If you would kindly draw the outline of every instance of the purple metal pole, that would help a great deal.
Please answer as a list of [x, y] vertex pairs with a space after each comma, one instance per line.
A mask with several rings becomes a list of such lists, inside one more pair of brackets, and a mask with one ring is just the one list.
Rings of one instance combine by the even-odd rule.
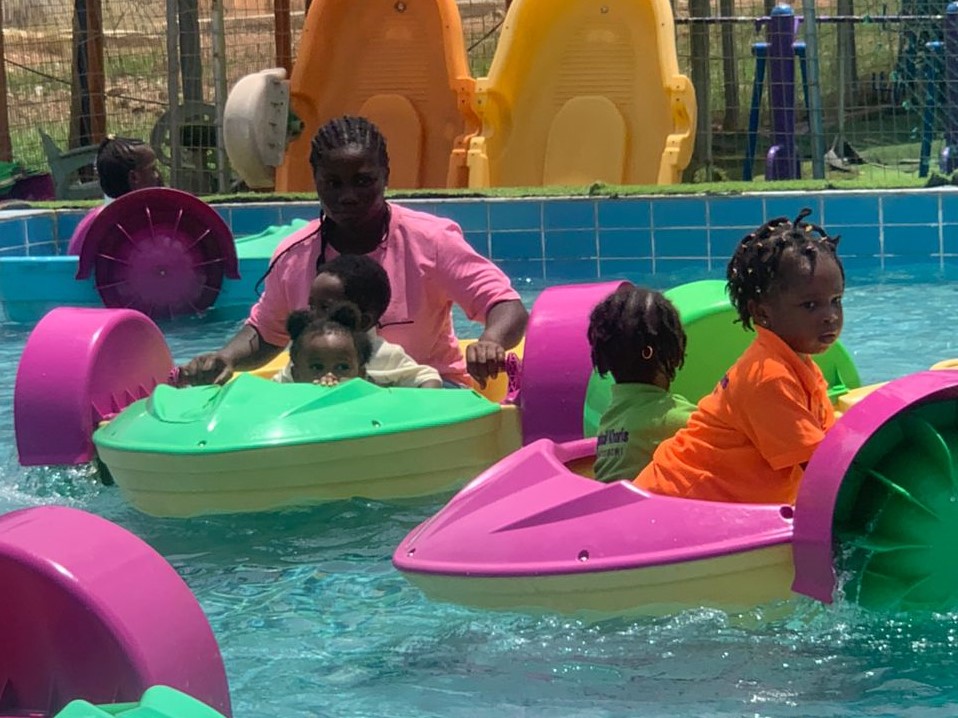
[[941, 172], [947, 175], [958, 169], [958, 2], [950, 2], [947, 7], [944, 23], [944, 42], [945, 68], [944, 72], [946, 87], [945, 112], [945, 140], [939, 163]]
[[769, 76], [769, 92], [773, 139], [773, 143], [766, 157], [766, 180], [796, 179], [800, 177], [800, 169], [795, 142], [795, 87], [794, 44], [798, 21], [791, 6], [781, 4], [773, 8], [768, 23], [767, 33], [769, 46], [768, 58]]

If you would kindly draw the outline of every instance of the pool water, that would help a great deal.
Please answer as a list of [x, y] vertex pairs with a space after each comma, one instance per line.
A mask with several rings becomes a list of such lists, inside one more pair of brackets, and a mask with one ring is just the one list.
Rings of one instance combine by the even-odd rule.
[[[617, 619], [592, 624], [565, 617], [485, 612], [429, 601], [390, 566], [391, 551], [408, 531], [440, 506], [440, 502], [400, 505], [357, 500], [268, 514], [161, 520], [141, 515], [123, 502], [116, 489], [99, 486], [88, 469], [19, 468], [15, 458], [11, 408], [14, 372], [28, 329], [0, 325], [0, 365], [7, 370], [0, 383], [0, 511], [47, 503], [67, 504], [103, 515], [141, 536], [171, 562], [196, 594], [210, 620], [224, 655], [236, 717], [391, 717], [597, 718], [608, 716], [954, 716], [958, 710], [958, 624], [953, 616], [873, 616], [847, 605], [824, 607], [804, 598], [738, 615], [703, 608], [661, 618]], [[954, 331], [958, 285], [925, 268], [893, 274], [849, 275], [844, 343], [853, 353], [865, 383], [926, 368], [937, 360], [958, 356], [958, 341]], [[190, 320], [166, 328], [178, 360], [216, 346], [235, 329], [235, 322], [204, 323]], [[528, 306], [542, 287], [524, 283], [522, 292]], [[475, 335], [477, 327], [457, 320], [464, 336]]]

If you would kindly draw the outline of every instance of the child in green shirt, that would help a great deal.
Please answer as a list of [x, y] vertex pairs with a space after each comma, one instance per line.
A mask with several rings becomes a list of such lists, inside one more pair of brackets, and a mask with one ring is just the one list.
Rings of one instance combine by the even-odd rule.
[[669, 392], [671, 382], [684, 361], [686, 337], [675, 308], [661, 293], [625, 283], [592, 310], [588, 332], [593, 365], [602, 377], [611, 372], [615, 382], [612, 387], [612, 398], [599, 423], [597, 452], [594, 469], [596, 478], [601, 481], [632, 480], [651, 460], [654, 450], [662, 440], [671, 436], [686, 423], [695, 406], [684, 398]]

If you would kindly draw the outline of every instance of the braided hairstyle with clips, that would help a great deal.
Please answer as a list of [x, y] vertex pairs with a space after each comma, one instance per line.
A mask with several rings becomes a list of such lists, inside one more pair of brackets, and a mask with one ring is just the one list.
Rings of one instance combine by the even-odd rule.
[[592, 362], [601, 376], [611, 372], [617, 382], [631, 382], [653, 384], [661, 371], [670, 383], [685, 360], [686, 338], [676, 308], [659, 292], [626, 283], [597, 305], [591, 313], [588, 331]]
[[320, 128], [312, 139], [309, 162], [315, 173], [325, 156], [330, 152], [347, 147], [354, 146], [374, 154], [384, 171], [387, 181], [389, 176], [389, 159], [385, 140], [377, 126], [364, 117], [354, 116], [343, 116], [331, 120]]
[[120, 137], [110, 134], [100, 143], [96, 160], [96, 170], [101, 188], [106, 195], [115, 199], [131, 191], [129, 174], [136, 169], [142, 158], [141, 152], [143, 148], [147, 147], [146, 143], [138, 139]]
[[821, 226], [803, 221], [812, 212], [809, 208], [803, 208], [793, 222], [786, 217], [779, 217], [768, 221], [740, 241], [727, 267], [727, 291], [731, 302], [739, 314], [739, 320], [746, 329], [752, 329], [752, 320], [749, 303], [762, 301], [776, 284], [782, 281], [780, 267], [783, 255], [790, 250], [798, 257], [807, 259], [812, 274], [814, 273], [817, 260], [822, 255], [830, 256], [836, 263], [844, 280], [844, 269], [837, 255], [838, 235], [830, 236]]

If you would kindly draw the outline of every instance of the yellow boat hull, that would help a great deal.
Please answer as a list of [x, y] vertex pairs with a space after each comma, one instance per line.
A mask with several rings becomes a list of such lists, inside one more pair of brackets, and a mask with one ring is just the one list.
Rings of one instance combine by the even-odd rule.
[[211, 454], [168, 454], [119, 451], [101, 446], [100, 455], [125, 497], [140, 511], [159, 517], [187, 517], [205, 514], [264, 511], [295, 505], [312, 504], [360, 496], [372, 499], [392, 499], [425, 496], [457, 488], [500, 459], [521, 447], [520, 417], [515, 407], [507, 406], [494, 413], [476, 420], [415, 431], [360, 439]]
[[709, 606], [732, 612], [748, 610], [756, 606], [793, 597], [790, 587], [794, 577], [791, 544], [783, 544], [707, 559], [634, 569], [520, 577], [474, 577], [431, 574], [405, 571], [404, 576], [423, 590], [430, 598], [487, 609], [559, 612], [588, 618], [593, 614], [604, 618], [614, 615], [665, 615], [686, 608]]

